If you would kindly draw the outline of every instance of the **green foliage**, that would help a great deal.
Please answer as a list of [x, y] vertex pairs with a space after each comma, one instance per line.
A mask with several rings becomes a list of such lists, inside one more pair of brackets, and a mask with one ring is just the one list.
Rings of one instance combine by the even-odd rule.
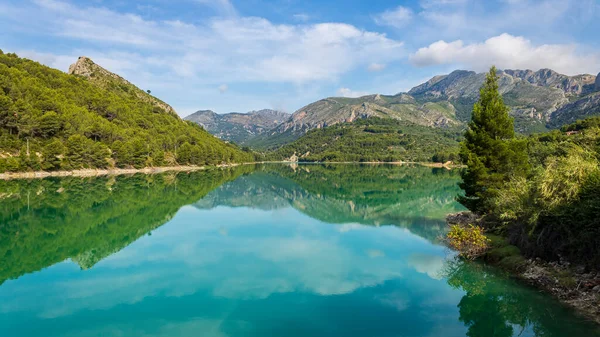
[[56, 139], [49, 143], [43, 148], [42, 153], [43, 160], [42, 169], [50, 171], [60, 169], [62, 161], [61, 158], [66, 152], [66, 148], [60, 140]]
[[528, 255], [539, 256], [549, 259], [566, 258], [578, 263], [600, 268], [600, 223], [597, 216], [600, 212], [600, 168], [599, 157], [600, 127], [595, 118], [567, 126], [562, 130], [579, 132], [571, 135], [556, 131], [529, 137], [528, 142], [529, 159], [534, 168], [531, 175], [527, 177], [515, 177], [506, 182], [493, 200], [494, 207], [492, 214], [497, 219], [496, 228], [509, 234], [512, 241]]
[[[192, 123], [185, 122], [175, 115], [161, 108], [156, 104], [159, 100], [132, 86], [120, 85], [111, 80], [91, 79], [66, 74], [12, 54], [0, 54], [0, 172], [10, 171], [45, 170], [116, 167], [137, 167], [182, 164], [244, 162], [255, 160], [253, 154], [242, 151], [232, 144], [226, 144]], [[166, 162], [165, 158], [173, 158], [182, 138], [189, 143], [195, 155], [194, 160], [184, 163]], [[28, 139], [30, 144], [30, 155], [22, 151]]]
[[449, 129], [441, 132], [432, 128], [417, 125], [392, 119], [368, 118], [358, 120], [352, 123], [345, 123], [324, 128], [311, 130], [304, 136], [292, 143], [282, 147], [270, 155], [271, 159], [282, 159], [291, 157], [295, 152], [300, 161], [315, 162], [384, 162], [415, 161], [430, 162], [435, 153], [440, 156], [449, 157], [451, 153], [456, 153], [458, 148], [458, 139], [460, 133], [458, 129]]
[[459, 197], [459, 201], [467, 208], [477, 213], [487, 213], [491, 207], [490, 200], [496, 195], [503, 184], [511, 178], [526, 175], [529, 168], [526, 151], [526, 143], [521, 140], [515, 140], [515, 133], [513, 125], [513, 120], [508, 114], [509, 109], [504, 103], [502, 97], [498, 91], [498, 80], [495, 67], [492, 67], [487, 75], [486, 80], [480, 91], [480, 99], [473, 107], [472, 119], [466, 132], [464, 141], [461, 143], [460, 156], [462, 160], [468, 167], [463, 174], [463, 181], [460, 185], [466, 194]]
[[451, 248], [458, 251], [459, 255], [469, 260], [473, 260], [482, 255], [488, 249], [489, 241], [490, 241], [484, 234], [483, 227], [472, 225], [467, 225], [465, 226], [456, 224], [450, 226], [450, 229], [446, 236], [446, 240]]

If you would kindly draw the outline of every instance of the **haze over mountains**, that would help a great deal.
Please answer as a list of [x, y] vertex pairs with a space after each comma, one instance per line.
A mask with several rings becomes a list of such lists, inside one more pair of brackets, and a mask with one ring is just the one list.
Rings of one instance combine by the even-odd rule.
[[[485, 74], [462, 70], [456, 70], [449, 74], [436, 76], [404, 93], [393, 95], [374, 94], [357, 98], [331, 97], [314, 102], [298, 110], [286, 119], [286, 113], [275, 114], [276, 118], [259, 119], [248, 116], [243, 118], [243, 124], [237, 121], [242, 114], [217, 115], [199, 112], [186, 118], [205, 126], [208, 131], [222, 138], [260, 147], [269, 148], [288, 143], [298, 138], [310, 130], [370, 117], [389, 118], [436, 128], [445, 128], [464, 125], [470, 120], [471, 110], [479, 95], [479, 89], [485, 80]], [[586, 74], [573, 76], [560, 74], [550, 69], [542, 69], [537, 71], [525, 70], [507, 70], [499, 71], [499, 88], [515, 119], [515, 127], [518, 132], [526, 134], [556, 128], [588, 116], [600, 114], [600, 80], [598, 76]], [[240, 125], [245, 132], [238, 131]]]

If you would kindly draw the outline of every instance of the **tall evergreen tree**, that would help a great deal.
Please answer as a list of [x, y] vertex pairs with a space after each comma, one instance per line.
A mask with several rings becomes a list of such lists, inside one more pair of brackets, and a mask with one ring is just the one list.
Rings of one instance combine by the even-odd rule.
[[509, 109], [504, 103], [501, 95], [498, 90], [498, 79], [496, 67], [492, 67], [486, 76], [485, 82], [481, 88], [479, 100], [474, 104], [471, 121], [461, 143], [460, 157], [468, 167], [462, 174], [463, 181], [460, 186], [466, 194], [458, 198], [459, 202], [472, 211], [478, 213], [486, 213], [490, 208], [490, 202], [504, 182], [516, 175], [526, 175], [529, 169], [525, 141], [516, 140], [513, 122], [513, 118], [508, 115]]

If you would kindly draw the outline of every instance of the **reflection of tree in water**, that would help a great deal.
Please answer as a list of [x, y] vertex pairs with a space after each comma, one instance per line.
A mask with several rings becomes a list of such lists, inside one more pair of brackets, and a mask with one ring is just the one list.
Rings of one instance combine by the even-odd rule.
[[[459, 320], [468, 327], [467, 337], [499, 337], [522, 336], [553, 337], [576, 336], [600, 336], [600, 330], [594, 330], [592, 324], [577, 318], [570, 314], [566, 314], [569, 310], [550, 298], [505, 277], [495, 277], [499, 272], [482, 264], [455, 259], [451, 259], [445, 264], [444, 274], [450, 287], [461, 289], [466, 293], [458, 304], [459, 312]], [[566, 315], [555, 315], [562, 312]], [[597, 331], [591, 335], [590, 331]], [[570, 320], [564, 317], [572, 317]]]
[[103, 259], [120, 250], [144, 235], [168, 222], [181, 207], [195, 202], [220, 185], [252, 170], [251, 167], [243, 166], [231, 169], [218, 169], [189, 173], [168, 173], [152, 175], [114, 176], [87, 178], [70, 177], [26, 180], [0, 181], [0, 285], [6, 280], [39, 270], [70, 258], [84, 269], [90, 268]]

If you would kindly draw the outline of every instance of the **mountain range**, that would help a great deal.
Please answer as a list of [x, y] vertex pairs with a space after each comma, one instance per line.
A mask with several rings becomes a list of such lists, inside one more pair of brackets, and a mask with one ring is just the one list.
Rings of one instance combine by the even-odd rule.
[[[322, 128], [341, 123], [350, 123], [358, 119], [373, 117], [388, 118], [423, 126], [442, 129], [465, 126], [470, 119], [472, 107], [478, 98], [479, 90], [485, 79], [485, 73], [462, 70], [456, 70], [449, 74], [436, 76], [406, 92], [393, 95], [374, 94], [356, 98], [336, 97], [325, 98], [301, 108], [277, 125], [270, 129], [264, 124], [255, 126], [261, 130], [244, 139], [242, 143], [258, 148], [274, 148], [293, 141], [312, 129]], [[525, 70], [498, 70], [499, 82], [499, 90], [510, 109], [510, 114], [515, 117], [515, 127], [518, 132], [524, 134], [546, 131], [575, 121], [588, 116], [600, 114], [600, 76], [586, 74], [573, 76], [564, 75], [549, 69], [542, 69], [537, 71]], [[217, 122], [206, 128], [209, 132], [226, 139], [236, 126], [226, 114]], [[244, 130], [251, 130], [255, 128], [251, 118], [246, 118], [247, 123], [243, 125]]]
[[274, 128], [284, 121], [288, 120], [291, 114], [275, 110], [267, 109], [252, 111], [245, 113], [241, 113], [235, 112], [223, 114], [218, 114], [210, 110], [200, 110], [184, 118], [186, 120], [194, 122], [202, 126], [204, 129], [222, 139], [235, 142], [239, 144], [244, 144], [249, 139]]

